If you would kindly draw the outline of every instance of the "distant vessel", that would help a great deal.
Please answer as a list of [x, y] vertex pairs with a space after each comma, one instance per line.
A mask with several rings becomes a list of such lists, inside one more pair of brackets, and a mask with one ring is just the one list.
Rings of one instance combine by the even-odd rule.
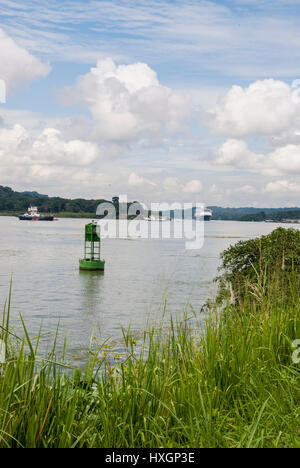
[[32, 206], [28, 208], [27, 212], [22, 215], [19, 215], [19, 220], [36, 221], [53, 221], [55, 217], [51, 216], [44, 216], [39, 213], [37, 207], [32, 207]]
[[194, 215], [195, 219], [204, 219], [204, 221], [210, 221], [212, 217], [212, 210], [207, 208], [205, 208], [202, 210], [196, 209]]
[[151, 221], [167, 221], [171, 219], [163, 216], [160, 217], [156, 217], [152, 215], [151, 215], [147, 217], [144, 217], [144, 220]]

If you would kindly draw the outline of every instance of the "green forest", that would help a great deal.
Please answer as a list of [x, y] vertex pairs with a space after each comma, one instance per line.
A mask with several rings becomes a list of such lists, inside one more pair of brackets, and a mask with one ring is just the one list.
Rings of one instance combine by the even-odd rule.
[[265, 220], [282, 221], [287, 219], [290, 220], [300, 220], [300, 207], [278, 208], [256, 208], [252, 207], [230, 208], [224, 208], [216, 206], [209, 206], [210, 209], [212, 209], [213, 215], [212, 219], [219, 220], [226, 220], [249, 221], [267, 221]]
[[0, 212], [3, 214], [19, 214], [24, 213], [30, 205], [37, 206], [41, 213], [65, 214], [72, 213], [73, 215], [86, 214], [91, 214], [95, 215], [97, 207], [100, 203], [106, 201], [102, 199], [98, 200], [88, 200], [79, 198], [77, 199], [69, 199], [58, 197], [50, 197], [46, 195], [42, 195], [35, 192], [17, 192], [8, 187], [0, 186]]
[[[112, 202], [105, 199], [85, 199], [81, 198], [71, 199], [59, 197], [52, 197], [33, 191], [18, 192], [13, 190], [9, 187], [0, 186], [0, 214], [5, 215], [17, 215], [22, 214], [27, 210], [29, 206], [37, 206], [41, 213], [49, 213], [63, 217], [96, 217], [95, 213], [98, 205], [104, 202]], [[230, 208], [225, 208], [217, 206], [209, 206], [212, 210], [213, 214], [212, 219], [217, 220], [254, 221], [262, 221], [271, 220], [275, 221], [292, 220], [300, 220], [300, 208], [296, 207], [288, 208], [256, 208], [252, 207]], [[116, 206], [117, 216], [119, 207], [118, 197], [114, 197], [112, 203]]]

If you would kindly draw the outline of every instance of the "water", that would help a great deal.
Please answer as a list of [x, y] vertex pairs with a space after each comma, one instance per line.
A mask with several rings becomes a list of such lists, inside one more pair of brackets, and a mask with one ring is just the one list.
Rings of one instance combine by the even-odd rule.
[[20, 312], [32, 337], [38, 332], [42, 322], [44, 332], [52, 332], [52, 336], [43, 339], [42, 347], [51, 343], [59, 321], [60, 337], [66, 337], [75, 359], [81, 360], [80, 351], [88, 346], [92, 333], [103, 339], [111, 338], [116, 344], [120, 339], [122, 326], [126, 328], [130, 325], [133, 330], [142, 331], [160, 318], [164, 309], [167, 318], [170, 314], [178, 316], [191, 307], [197, 312], [208, 298], [212, 297], [215, 291], [213, 281], [220, 263], [219, 256], [222, 251], [237, 241], [269, 233], [279, 225], [271, 223], [252, 223], [221, 221], [212, 221], [205, 223], [205, 241], [202, 250], [185, 250], [185, 240], [103, 239], [101, 256], [106, 260], [105, 272], [79, 272], [77, 259], [82, 258], [84, 226], [88, 221], [84, 219], [61, 219], [57, 222], [29, 222], [10, 217], [0, 217], [0, 308], [7, 299], [11, 274], [13, 278], [12, 309], [12, 323], [17, 329], [20, 325]]

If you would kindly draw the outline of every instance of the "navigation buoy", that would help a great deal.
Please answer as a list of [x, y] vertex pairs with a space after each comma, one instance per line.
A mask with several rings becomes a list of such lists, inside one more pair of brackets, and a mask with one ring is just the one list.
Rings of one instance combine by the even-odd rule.
[[85, 226], [85, 235], [84, 254], [84, 258], [79, 260], [79, 268], [82, 270], [88, 270], [92, 271], [99, 270], [104, 270], [105, 260], [100, 260], [100, 241], [101, 243], [100, 234], [100, 227], [97, 223], [93, 221]]

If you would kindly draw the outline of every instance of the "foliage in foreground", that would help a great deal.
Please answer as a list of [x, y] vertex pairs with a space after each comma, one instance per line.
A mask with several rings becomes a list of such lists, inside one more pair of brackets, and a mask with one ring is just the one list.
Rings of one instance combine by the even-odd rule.
[[[290, 300], [290, 295], [292, 290], [297, 294], [296, 282], [299, 282], [300, 268], [300, 230], [291, 228], [287, 229], [281, 227], [266, 235], [245, 241], [241, 241], [231, 246], [221, 254], [222, 263], [219, 269], [222, 275], [217, 278], [220, 284], [218, 301], [219, 301], [231, 295], [232, 301], [243, 302], [246, 296], [250, 295], [253, 300], [261, 301], [267, 294], [275, 298], [280, 299], [285, 302]], [[289, 287], [292, 280], [294, 287]]]
[[[284, 308], [269, 296], [260, 304], [246, 300], [243, 306], [228, 306], [221, 314], [213, 309], [195, 332], [195, 322], [186, 318], [177, 324], [172, 324], [169, 333], [148, 330], [145, 334], [145, 351], [136, 356], [135, 343], [130, 333], [124, 334], [128, 357], [113, 367], [111, 357], [105, 355], [103, 346], [96, 350], [91, 346], [88, 353], [85, 371], [67, 369], [55, 362], [55, 343], [51, 354], [45, 359], [40, 359], [38, 353], [38, 339], [30, 339], [24, 324], [24, 341], [9, 334], [9, 303], [3, 318], [0, 337], [9, 346], [6, 361], [1, 370], [0, 383], [0, 447], [151, 447], [300, 447], [300, 395], [299, 378], [300, 364], [292, 363], [293, 341], [300, 338], [299, 299], [291, 290], [292, 300]], [[17, 350], [10, 350], [9, 342], [19, 342]]]

